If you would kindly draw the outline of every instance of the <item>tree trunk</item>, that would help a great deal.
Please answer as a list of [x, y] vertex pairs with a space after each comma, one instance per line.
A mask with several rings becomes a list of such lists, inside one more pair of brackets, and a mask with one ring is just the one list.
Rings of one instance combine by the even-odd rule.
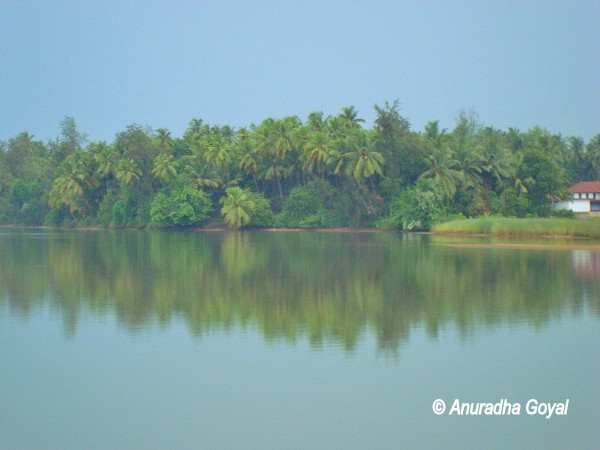
[[276, 180], [280, 196], [281, 202], [282, 207], [283, 207], [284, 199], [281, 185], [280, 178], [277, 174], [276, 179]]

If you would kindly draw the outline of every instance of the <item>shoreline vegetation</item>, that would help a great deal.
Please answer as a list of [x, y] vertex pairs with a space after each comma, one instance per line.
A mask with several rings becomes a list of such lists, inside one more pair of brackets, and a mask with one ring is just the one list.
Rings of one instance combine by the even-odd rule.
[[451, 221], [434, 225], [431, 231], [435, 234], [470, 236], [486, 236], [507, 237], [526, 238], [531, 237], [585, 239], [600, 239], [600, 218], [582, 219], [550, 218], [516, 218], [494, 217], [484, 217]]
[[[225, 227], [229, 229], [302, 229], [313, 230], [380, 229], [426, 232], [438, 224], [458, 219], [485, 217], [539, 217], [574, 218], [573, 211], [554, 211], [552, 202], [569, 196], [568, 187], [575, 182], [600, 179], [600, 133], [586, 142], [578, 136], [563, 137], [537, 126], [525, 132], [512, 128], [501, 130], [480, 123], [475, 113], [460, 112], [453, 130], [440, 129], [438, 121], [429, 121], [421, 131], [412, 130], [410, 121], [401, 115], [399, 101], [374, 106], [376, 118], [372, 127], [367, 129], [354, 106], [346, 107], [332, 117], [316, 111], [303, 120], [296, 116], [271, 118], [236, 129], [228, 125], [207, 125], [200, 119], [192, 119], [182, 137], [174, 137], [166, 128], [153, 129], [134, 124], [117, 133], [113, 142], [89, 142], [70, 116], [62, 120], [60, 137], [45, 143], [25, 132], [0, 143], [0, 224], [59, 227], [133, 229], [208, 229]], [[595, 231], [579, 231], [582, 226], [548, 230], [533, 228], [537, 234], [567, 234], [596, 236]], [[516, 225], [505, 230], [484, 226], [471, 232], [531, 235]], [[466, 229], [449, 229], [449, 232], [471, 233]]]
[[[485, 217], [479, 218], [455, 220], [434, 225], [430, 231], [414, 231], [372, 227], [368, 228], [344, 227], [331, 227], [327, 228], [311, 227], [264, 227], [233, 229], [226, 224], [195, 227], [149, 227], [111, 228], [112, 230], [135, 231], [180, 231], [203, 232], [255, 231], [264, 232], [303, 232], [348, 233], [402, 233], [458, 237], [540, 238], [547, 239], [590, 240], [600, 240], [600, 218], [580, 219], [548, 218], [519, 218]], [[27, 228], [52, 230], [56, 229], [67, 230], [71, 229], [82, 230], [105, 230], [105, 227], [95, 225], [64, 227], [57, 227], [44, 225], [32, 226], [17, 224], [1, 224], [0, 228], [19, 229]], [[479, 245], [481, 244], [455, 244], [460, 246]], [[509, 246], [521, 246], [521, 244], [501, 244]]]

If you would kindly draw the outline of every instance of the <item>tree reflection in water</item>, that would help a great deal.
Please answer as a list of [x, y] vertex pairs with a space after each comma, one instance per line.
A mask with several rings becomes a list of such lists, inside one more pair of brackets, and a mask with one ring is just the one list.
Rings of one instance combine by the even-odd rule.
[[8, 230], [0, 234], [0, 305], [7, 304], [13, 313], [27, 317], [31, 311], [45, 306], [61, 312], [68, 334], [74, 333], [81, 313], [112, 314], [132, 333], [157, 323], [162, 326], [183, 318], [193, 335], [200, 336], [214, 329], [256, 326], [267, 340], [288, 340], [307, 339], [316, 347], [332, 341], [351, 351], [367, 330], [377, 336], [379, 349], [395, 350], [415, 326], [426, 328], [430, 336], [436, 337], [441, 329], [450, 323], [465, 337], [481, 327], [488, 328], [521, 321], [542, 328], [551, 318], [587, 309], [600, 318], [600, 277], [588, 276], [600, 256], [595, 250], [539, 250], [448, 246], [445, 238], [387, 233], [280, 232], [177, 232]]

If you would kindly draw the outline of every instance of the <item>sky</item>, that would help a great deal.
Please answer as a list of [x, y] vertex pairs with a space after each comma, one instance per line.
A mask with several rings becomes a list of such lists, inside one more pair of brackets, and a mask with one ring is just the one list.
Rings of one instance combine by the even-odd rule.
[[401, 114], [411, 122], [413, 131], [422, 131], [427, 122], [438, 119], [442, 128], [452, 129], [461, 110], [475, 114], [483, 125], [526, 131], [537, 125], [564, 136], [582, 136], [586, 141], [600, 132], [600, 2], [596, 0], [542, 1], [423, 1], [282, 0], [240, 1], [65, 0], [42, 1], [0, 0], [0, 140], [6, 140], [25, 130], [42, 140], [58, 138], [62, 119], [71, 115], [90, 141], [110, 141], [130, 124], [169, 129], [174, 137], [180, 137], [193, 117], [212, 125], [247, 126], [267, 119], [295, 115], [303, 120], [314, 110], [335, 116], [343, 107], [354, 106], [370, 128], [375, 118], [374, 105], [399, 100]]

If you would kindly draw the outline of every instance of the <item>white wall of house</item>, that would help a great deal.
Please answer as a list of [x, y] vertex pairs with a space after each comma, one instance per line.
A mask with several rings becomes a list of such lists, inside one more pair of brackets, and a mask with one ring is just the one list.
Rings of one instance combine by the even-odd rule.
[[590, 210], [590, 201], [585, 199], [578, 200], [573, 200], [567, 201], [555, 202], [554, 207], [556, 209], [569, 209], [576, 213], [588, 213]]

